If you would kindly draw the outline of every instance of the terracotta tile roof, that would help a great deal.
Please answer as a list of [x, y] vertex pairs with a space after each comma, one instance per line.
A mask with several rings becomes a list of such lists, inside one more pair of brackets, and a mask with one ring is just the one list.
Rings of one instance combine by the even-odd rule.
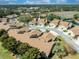
[[17, 17], [17, 15], [15, 14], [11, 15], [8, 15], [5, 17], [10, 18]]
[[23, 31], [28, 32], [30, 30], [28, 28], [24, 27], [22, 28], [20, 28], [19, 31]]
[[40, 24], [44, 24], [48, 22], [46, 19], [39, 19], [38, 22]]
[[[45, 52], [47, 56], [48, 56], [54, 43], [53, 41], [50, 45], [50, 43], [46, 43], [40, 40], [37, 40], [40, 38], [35, 38], [35, 40], [34, 40], [30, 38], [29, 37], [29, 33], [31, 34], [35, 34], [35, 32], [38, 36], [40, 32], [39, 30], [32, 30], [31, 32], [26, 32], [23, 34], [19, 34], [17, 33], [19, 29], [12, 29], [8, 31], [9, 36], [11, 36], [15, 37], [17, 41], [18, 41], [18, 40], [22, 42], [27, 43], [31, 46], [38, 48], [39, 50]], [[1, 28], [5, 29], [9, 27], [9, 24], [5, 25], [7, 26], [3, 25], [3, 23], [0, 23], [0, 28]]]
[[59, 25], [61, 25], [67, 27], [68, 27], [69, 23], [70, 22], [62, 21], [59, 20], [60, 19], [54, 19], [54, 20], [50, 22], [50, 24], [55, 23], [53, 24], [58, 25], [58, 22], [60, 21], [60, 24]]
[[66, 29], [69, 25], [69, 22], [63, 21], [61, 21], [60, 24], [61, 25], [66, 27]]
[[39, 30], [30, 30], [32, 31], [28, 33], [29, 37], [35, 36], [38, 37], [42, 35], [42, 32]]
[[37, 23], [36, 18], [35, 18], [31, 21], [33, 24]]
[[46, 19], [38, 19], [38, 20], [37, 22], [35, 17], [33, 21], [32, 19], [32, 23], [36, 24], [34, 23], [43, 24], [44, 24], [48, 22]]
[[[25, 34], [17, 34], [17, 30], [16, 29], [11, 30], [8, 32], [10, 36], [12, 36], [15, 37], [17, 40], [20, 40], [21, 42], [28, 43], [31, 46], [38, 48], [40, 50], [41, 53], [43, 51], [44, 53], [46, 53], [47, 57], [49, 54], [52, 48], [52, 47], [54, 45], [54, 42], [52, 42], [51, 44], [50, 43], [45, 43], [45, 42], [43, 42], [44, 41], [38, 40], [38, 38], [36, 38], [34, 40], [28, 37], [29, 36], [28, 33], [25, 33]], [[32, 32], [35, 33], [35, 32]], [[34, 31], [34, 30], [33, 30]]]
[[8, 21], [7, 20], [7, 18], [1, 18], [0, 20], [2, 20], [4, 22]]
[[49, 42], [51, 39], [53, 41], [55, 39], [55, 35], [54, 37], [50, 32], [44, 32], [46, 33], [42, 33], [44, 34], [39, 38], [45, 42]]
[[79, 26], [75, 26], [77, 27], [72, 27], [74, 28], [70, 29], [75, 35], [79, 35]]
[[58, 22], [61, 20], [57, 19], [55, 19], [51, 21], [50, 24], [55, 23], [53, 24], [58, 25]]

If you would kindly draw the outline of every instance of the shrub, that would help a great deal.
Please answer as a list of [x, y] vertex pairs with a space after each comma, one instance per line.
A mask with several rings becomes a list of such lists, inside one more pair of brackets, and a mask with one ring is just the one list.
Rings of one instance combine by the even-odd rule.
[[24, 15], [26, 14], [19, 16], [18, 21], [25, 23], [27, 23], [32, 20], [34, 19], [30, 16], [32, 15]]
[[21, 59], [38, 59], [38, 56], [40, 52], [39, 51], [37, 48], [30, 48], [22, 57], [21, 55]]
[[0, 38], [4, 33], [5, 35], [6, 33], [8, 32], [3, 29], [0, 29]]
[[56, 18], [56, 19], [60, 19], [60, 17], [53, 14], [49, 14], [47, 17], [47, 19], [51, 21]]
[[71, 33], [67, 33], [70, 35], [71, 35]]
[[67, 32], [67, 30], [62, 30], [65, 32]]
[[3, 43], [3, 46], [7, 49], [8, 49], [12, 48], [13, 44], [14, 46], [16, 42], [15, 38], [11, 37], [7, 38]]
[[79, 14], [75, 14], [74, 17], [75, 19], [79, 18]]
[[0, 37], [0, 41], [3, 42], [7, 40], [7, 38], [9, 38], [8, 34], [4, 34]]
[[18, 45], [16, 49], [17, 50], [17, 54], [20, 55], [22, 55], [29, 49], [29, 45], [26, 43], [22, 43]]

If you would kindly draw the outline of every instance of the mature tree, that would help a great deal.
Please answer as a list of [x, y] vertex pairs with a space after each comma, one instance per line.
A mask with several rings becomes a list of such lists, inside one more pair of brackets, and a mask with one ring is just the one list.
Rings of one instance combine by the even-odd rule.
[[6, 10], [0, 9], [0, 16], [1, 18], [6, 16], [7, 15], [5, 11]]
[[4, 35], [0, 37], [0, 41], [1, 39], [3, 43], [2, 42], [3, 47], [7, 49], [15, 55], [16, 54], [18, 54], [17, 49], [17, 47], [21, 44], [23, 43], [19, 41], [15, 41], [17, 40], [15, 38]]
[[31, 14], [33, 17], [34, 18], [38, 16], [40, 14], [37, 12], [32, 12]]
[[3, 34], [7, 34], [7, 33], [4, 29], [0, 29], [0, 38]]
[[30, 48], [22, 57], [21, 55], [21, 59], [38, 59], [39, 51], [37, 48]]
[[20, 15], [20, 12], [18, 11], [14, 11], [14, 14], [19, 15]]
[[54, 15], [53, 14], [49, 14], [47, 17], [47, 19], [51, 21], [52, 20], [54, 19]]
[[11, 50], [12, 50], [12, 51], [14, 55], [18, 55], [17, 47], [21, 44], [23, 43], [19, 41], [17, 41]]
[[16, 44], [17, 42], [15, 38], [11, 37], [7, 38], [3, 43], [3, 46], [7, 49], [11, 51], [12, 51], [12, 50]]
[[63, 57], [64, 56], [65, 56], [67, 52], [66, 52], [65, 48], [60, 42], [56, 42], [54, 47], [53, 48], [52, 53], [57, 55], [58, 57], [62, 59]]
[[63, 16], [58, 17], [62, 20], [63, 20], [67, 19]]
[[60, 19], [60, 17], [53, 14], [49, 14], [47, 17], [48, 20], [52, 21], [54, 18], [59, 19]]
[[17, 48], [17, 53], [18, 55], [22, 55], [29, 49], [29, 45], [26, 43], [22, 43], [18, 45]]
[[9, 7], [8, 9], [2, 8], [4, 9], [0, 9], [0, 17], [3, 18], [1, 17], [6, 17], [8, 15], [16, 14], [14, 11], [14, 9], [10, 9]]
[[8, 39], [6, 38], [9, 38], [9, 35], [8, 34], [4, 34], [0, 37], [0, 41], [3, 42]]
[[18, 21], [23, 22], [25, 24], [26, 22], [26, 24], [33, 19], [31, 15], [27, 14], [26, 14], [19, 16]]
[[55, 44], [52, 50], [52, 54], [56, 54], [58, 57], [62, 59], [63, 57], [64, 56], [65, 56], [67, 52], [65, 47], [64, 46], [63, 41], [62, 43], [63, 39], [61, 36], [58, 36], [56, 39]]
[[79, 14], [75, 14], [74, 17], [76, 19], [78, 19], [79, 18]]
[[2, 42], [9, 37], [7, 33], [4, 29], [0, 29], [0, 41], [2, 41]]
[[55, 39], [55, 41], [63, 41], [64, 40], [63, 37], [59, 36], [58, 35]]

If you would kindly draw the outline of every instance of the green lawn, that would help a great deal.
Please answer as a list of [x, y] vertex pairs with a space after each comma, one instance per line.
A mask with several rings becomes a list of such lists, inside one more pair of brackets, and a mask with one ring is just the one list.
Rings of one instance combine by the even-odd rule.
[[74, 54], [76, 55], [71, 55], [71, 59], [79, 59], [79, 54]]
[[13, 59], [13, 55], [12, 57], [11, 54], [5, 49], [1, 46], [1, 41], [0, 44], [0, 59]]

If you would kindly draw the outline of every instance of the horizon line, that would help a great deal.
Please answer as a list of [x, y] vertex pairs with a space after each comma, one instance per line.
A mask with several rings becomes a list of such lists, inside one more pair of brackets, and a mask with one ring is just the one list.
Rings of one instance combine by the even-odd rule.
[[79, 5], [79, 3], [64, 3], [62, 4], [0, 4], [1, 5]]

